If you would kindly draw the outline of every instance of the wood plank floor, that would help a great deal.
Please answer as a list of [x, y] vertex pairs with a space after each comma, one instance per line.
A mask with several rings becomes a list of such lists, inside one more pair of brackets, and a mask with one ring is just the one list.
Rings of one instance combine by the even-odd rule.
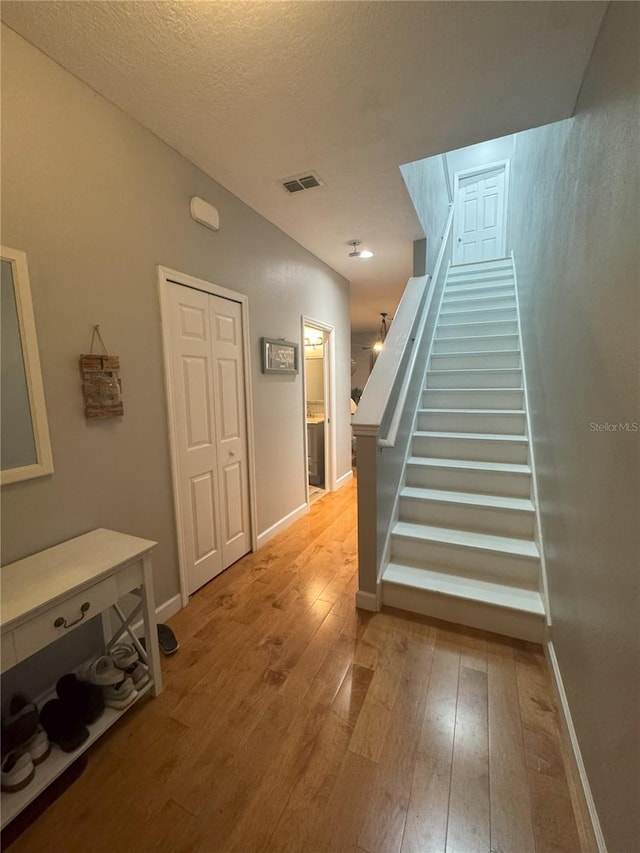
[[308, 516], [202, 589], [170, 622], [182, 645], [177, 655], [163, 661], [166, 688], [161, 696], [136, 706], [90, 750], [87, 770], [42, 814], [33, 809], [19, 818], [25, 829], [9, 846], [16, 853], [83, 853], [261, 851], [400, 853], [433, 851], [499, 853], [574, 853], [581, 849], [561, 755], [557, 722], [541, 647], [390, 611], [374, 614], [355, 611], [356, 559], [355, 483], [314, 503]]

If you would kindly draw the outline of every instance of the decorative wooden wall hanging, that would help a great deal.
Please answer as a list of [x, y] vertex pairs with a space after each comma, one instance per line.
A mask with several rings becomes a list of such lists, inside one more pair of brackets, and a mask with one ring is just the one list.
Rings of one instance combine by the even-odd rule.
[[[95, 325], [93, 332], [90, 350], [90, 354], [80, 356], [80, 368], [83, 382], [84, 406], [86, 419], [102, 419], [123, 416], [123, 408], [121, 381], [118, 375], [120, 364], [118, 357], [109, 355], [99, 330], [99, 325]], [[96, 338], [104, 351], [103, 354], [93, 354]]]

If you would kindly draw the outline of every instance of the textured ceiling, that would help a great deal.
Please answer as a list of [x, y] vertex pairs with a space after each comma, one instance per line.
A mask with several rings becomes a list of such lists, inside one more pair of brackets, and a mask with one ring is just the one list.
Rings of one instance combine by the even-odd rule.
[[[400, 164], [570, 116], [606, 5], [601, 2], [370, 2], [330, 1], [254, 2], [128, 2], [4, 1], [1, 5], [2, 19], [12, 28], [132, 116], [351, 281], [353, 329], [376, 328], [378, 311], [392, 311], [411, 271], [412, 241], [423, 236], [398, 169]], [[314, 169], [326, 186], [287, 197], [278, 181]], [[348, 240], [358, 238], [377, 254], [369, 261], [348, 259]]]

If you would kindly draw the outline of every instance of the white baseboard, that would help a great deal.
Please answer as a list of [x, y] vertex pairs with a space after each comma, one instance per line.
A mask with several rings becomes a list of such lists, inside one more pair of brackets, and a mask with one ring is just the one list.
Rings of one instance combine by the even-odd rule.
[[591, 845], [601, 853], [608, 853], [600, 824], [581, 753], [577, 736], [573, 723], [567, 696], [565, 690], [557, 658], [552, 641], [546, 640], [545, 649], [557, 697], [559, 703], [564, 737], [569, 754], [568, 759], [573, 766], [567, 768], [567, 772], [572, 773], [576, 795], [581, 802], [574, 803], [574, 807], [578, 808], [580, 813], [575, 817], [582, 820], [585, 830], [592, 835]]
[[343, 486], [348, 482], [353, 479], [353, 472], [350, 468], [350, 470], [336, 479], [336, 490]]
[[377, 612], [381, 609], [380, 592], [380, 587], [379, 584], [377, 593], [372, 593], [360, 590], [357, 591], [356, 596], [356, 607], [368, 611]]
[[156, 608], [156, 614], [159, 623], [163, 623], [180, 610], [182, 609], [182, 602], [180, 593], [175, 595]]
[[305, 502], [267, 529], [258, 535], [257, 540], [257, 546], [260, 548], [275, 536], [284, 530], [309, 511], [309, 505]]

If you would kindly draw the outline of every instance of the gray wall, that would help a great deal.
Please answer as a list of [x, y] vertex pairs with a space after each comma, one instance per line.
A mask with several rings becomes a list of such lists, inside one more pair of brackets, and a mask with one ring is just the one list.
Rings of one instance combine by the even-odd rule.
[[637, 3], [613, 3], [604, 20], [573, 119], [517, 135], [513, 178], [515, 205], [511, 225], [518, 281], [551, 606], [552, 638], [601, 824], [610, 853], [636, 851], [640, 837], [638, 719], [640, 530], [638, 523], [640, 433], [593, 428], [596, 424], [640, 423], [639, 380], [640, 309], [638, 103], [639, 8]]
[[[2, 30], [2, 242], [27, 252], [55, 466], [52, 477], [7, 486], [2, 493], [2, 545], [5, 564], [101, 525], [159, 541], [155, 556], [156, 598], [160, 604], [178, 592], [177, 551], [175, 541], [156, 266], [161, 264], [249, 295], [256, 442], [258, 531], [262, 532], [305, 502], [303, 375], [282, 377], [260, 374], [259, 337], [264, 336], [299, 340], [301, 314], [336, 326], [338, 477], [350, 471], [350, 354], [348, 286], [346, 281], [153, 135], [4, 26]], [[99, 423], [84, 421], [77, 357], [88, 349], [94, 323], [99, 323], [109, 349], [121, 359], [125, 418]], [[221, 225], [218, 235], [193, 222], [188, 212], [191, 195], [201, 196], [219, 208]]]
[[433, 273], [448, 215], [448, 206], [450, 201], [444, 161], [441, 155], [402, 165], [400, 168], [403, 178], [427, 240], [426, 272], [430, 275]]

